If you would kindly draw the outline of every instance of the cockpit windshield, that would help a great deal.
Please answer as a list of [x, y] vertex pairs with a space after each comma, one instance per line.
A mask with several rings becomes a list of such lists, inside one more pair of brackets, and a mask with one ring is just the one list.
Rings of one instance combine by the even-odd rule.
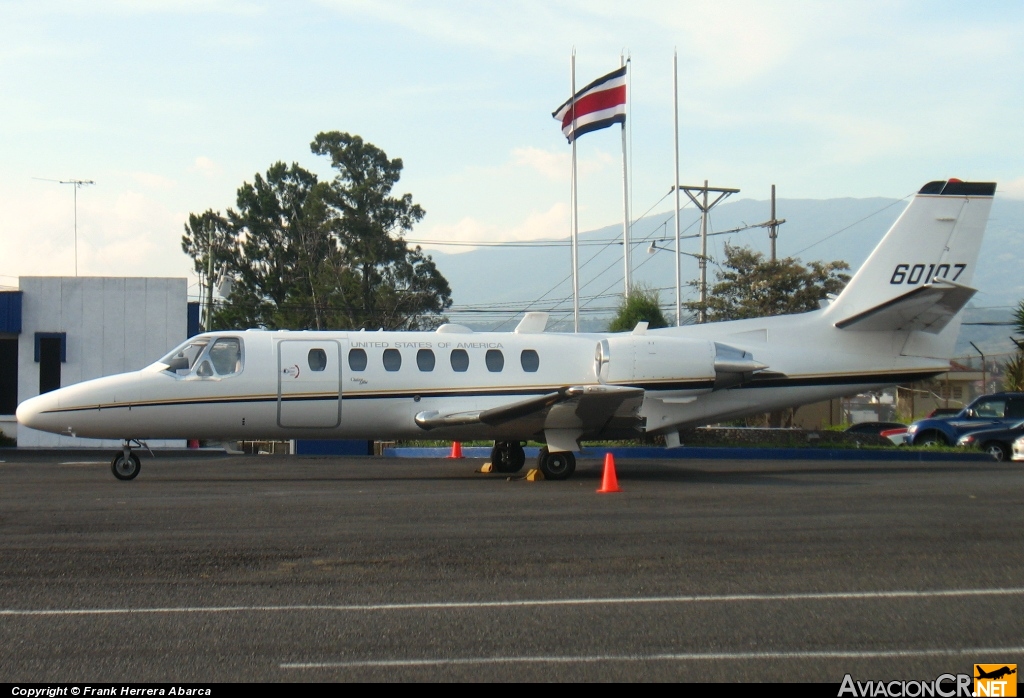
[[166, 364], [170, 372], [182, 375], [187, 374], [192, 368], [209, 343], [209, 338], [200, 338], [195, 340], [191, 340], [183, 345], [177, 348], [161, 360], [161, 363]]
[[194, 374], [200, 377], [229, 376], [239, 373], [242, 369], [242, 340], [235, 337], [221, 337], [216, 339], [209, 337], [196, 337], [175, 349], [159, 362], [167, 366], [166, 370], [176, 375], [183, 376]]

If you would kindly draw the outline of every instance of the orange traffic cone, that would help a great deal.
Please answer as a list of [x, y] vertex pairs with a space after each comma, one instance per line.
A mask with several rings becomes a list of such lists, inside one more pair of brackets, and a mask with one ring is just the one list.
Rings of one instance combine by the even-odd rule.
[[597, 490], [597, 493], [613, 493], [622, 491], [618, 485], [613, 454], [609, 452], [605, 455], [603, 479], [601, 488]]
[[464, 458], [460, 442], [453, 442], [451, 453], [448, 458], [453, 459], [460, 459]]

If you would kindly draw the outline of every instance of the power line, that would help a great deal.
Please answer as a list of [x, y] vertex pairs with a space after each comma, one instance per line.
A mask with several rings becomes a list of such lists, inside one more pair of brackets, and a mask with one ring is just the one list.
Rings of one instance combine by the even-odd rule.
[[823, 242], [824, 242], [870, 218], [906, 200], [917, 192], [913, 192], [900, 199], [891, 203], [876, 211], [836, 231], [800, 250], [793, 255], [795, 257]]
[[[572, 243], [567, 240], [505, 241], [440, 241], [420, 239], [405, 239], [406, 244], [441, 246], [484, 247], [538, 248], [543, 247], [569, 247]], [[577, 246], [608, 246], [613, 244], [622, 245], [621, 239], [595, 239], [579, 242]], [[634, 246], [640, 243], [630, 242]]]

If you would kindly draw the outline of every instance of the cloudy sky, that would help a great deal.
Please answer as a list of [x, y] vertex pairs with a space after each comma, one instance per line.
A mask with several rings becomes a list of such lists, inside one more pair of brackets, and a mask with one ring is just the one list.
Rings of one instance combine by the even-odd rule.
[[[516, 240], [563, 237], [569, 232], [569, 148], [550, 112], [568, 97], [570, 52], [577, 49], [577, 86], [618, 67], [623, 51], [631, 58], [629, 127], [633, 212], [639, 214], [658, 203], [672, 183], [672, 55], [678, 49], [682, 181], [741, 188], [741, 197], [765, 199], [773, 182], [783, 198], [903, 197], [929, 180], [951, 177], [999, 181], [1001, 196], [1024, 197], [1024, 100], [1020, 70], [1024, 62], [1024, 2], [843, 2], [520, 0], [501, 1], [327, 0], [285, 3], [237, 0], [4, 0], [0, 13], [0, 285], [14, 285], [18, 275], [69, 275], [75, 273], [73, 187], [48, 180], [95, 180], [78, 191], [78, 264], [81, 275], [186, 276], [192, 266], [178, 244], [188, 213], [232, 207], [236, 188], [278, 160], [295, 161], [328, 177], [327, 162], [310, 154], [309, 143], [320, 130], [355, 132], [406, 163], [401, 185], [428, 213], [411, 237], [420, 240]], [[581, 230], [622, 220], [620, 140], [617, 128], [588, 135], [579, 141]]]

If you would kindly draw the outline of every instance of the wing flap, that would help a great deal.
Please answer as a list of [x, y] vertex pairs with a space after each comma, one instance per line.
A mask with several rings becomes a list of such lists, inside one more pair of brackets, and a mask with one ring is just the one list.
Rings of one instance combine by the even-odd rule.
[[572, 388], [572, 400], [556, 406], [550, 410], [545, 421], [545, 429], [578, 429], [588, 432], [602, 429], [615, 417], [624, 417], [636, 411], [642, 401], [645, 392], [643, 388], [638, 388], [600, 384]]
[[587, 431], [603, 427], [625, 407], [632, 409], [632, 401], [638, 406], [644, 395], [643, 388], [602, 385], [568, 386], [552, 392], [520, 401], [484, 410], [447, 413], [434, 411], [420, 412], [414, 418], [417, 425], [424, 430], [447, 427], [481, 424], [489, 426], [496, 426], [525, 417], [545, 417], [544, 428], [578, 428]]
[[523, 417], [542, 412], [559, 403], [571, 398], [572, 387], [565, 387], [556, 391], [517, 402], [484, 410], [448, 413], [441, 413], [436, 411], [420, 412], [413, 418], [417, 425], [425, 430], [443, 427], [462, 426], [480, 424], [494, 426]]

